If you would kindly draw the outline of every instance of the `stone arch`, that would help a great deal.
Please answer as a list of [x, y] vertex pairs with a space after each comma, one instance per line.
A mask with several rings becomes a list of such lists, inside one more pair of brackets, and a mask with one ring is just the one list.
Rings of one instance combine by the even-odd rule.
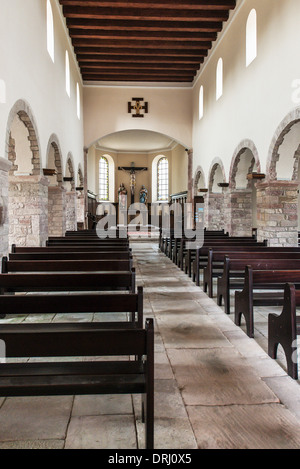
[[285, 137], [290, 131], [294, 125], [300, 122], [300, 107], [297, 107], [286, 116], [280, 123], [275, 132], [270, 145], [267, 162], [267, 172], [266, 176], [268, 180], [276, 180], [277, 178], [276, 165], [280, 158], [279, 149], [283, 142]]
[[[229, 176], [229, 187], [232, 189], [236, 189], [236, 179], [238, 171], [238, 167], [242, 157], [249, 149], [253, 156], [250, 163], [248, 170], [249, 173], [253, 171], [254, 167], [256, 167], [258, 173], [261, 171], [260, 161], [257, 149], [254, 143], [250, 140], [243, 140], [237, 147], [234, 152], [234, 154], [232, 158]], [[250, 187], [251, 185], [251, 181], [248, 181], [247, 186]]]
[[[221, 182], [225, 182], [226, 180], [225, 172], [223, 163], [222, 162], [219, 158], [216, 158], [212, 161], [209, 173], [209, 179], [208, 188], [210, 193], [214, 191], [216, 189], [215, 184], [216, 183], [215, 179], [218, 175], [218, 181]], [[221, 187], [217, 192], [222, 192], [222, 191]]]
[[[61, 186], [63, 185], [63, 174], [62, 155], [58, 138], [56, 134], [52, 134], [49, 139], [47, 149], [47, 169], [56, 169], [56, 174], [50, 178], [51, 184]], [[53, 168], [50, 166], [54, 166]]]
[[201, 188], [205, 188], [205, 177], [204, 172], [201, 166], [198, 166], [196, 169], [195, 173], [194, 182], [193, 186], [194, 196], [197, 196], [198, 195], [199, 183], [201, 186]]
[[70, 186], [72, 191], [75, 191], [76, 185], [75, 175], [74, 168], [74, 163], [73, 156], [69, 151], [67, 158], [65, 175], [68, 177], [72, 178], [72, 180], [70, 182]]
[[27, 130], [28, 134], [27, 139], [28, 137], [29, 146], [31, 154], [31, 166], [32, 164], [31, 173], [33, 175], [41, 175], [40, 152], [40, 145], [36, 122], [32, 111], [28, 103], [23, 100], [18, 100], [11, 109], [7, 122], [6, 135], [6, 154], [7, 158], [12, 164], [10, 171], [10, 175], [13, 175], [18, 169], [16, 147], [15, 139], [11, 132], [14, 120], [18, 117], [21, 122], [22, 122]]

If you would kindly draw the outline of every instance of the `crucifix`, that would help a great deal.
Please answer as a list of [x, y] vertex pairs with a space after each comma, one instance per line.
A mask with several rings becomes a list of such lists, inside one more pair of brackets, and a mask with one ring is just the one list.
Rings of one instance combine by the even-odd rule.
[[136, 173], [139, 172], [146, 171], [149, 169], [146, 167], [136, 167], [134, 166], [134, 162], [132, 162], [130, 167], [118, 167], [118, 170], [122, 170], [129, 173], [130, 175], [130, 184], [131, 200], [131, 204], [135, 203], [134, 202], [134, 198], [136, 181]]

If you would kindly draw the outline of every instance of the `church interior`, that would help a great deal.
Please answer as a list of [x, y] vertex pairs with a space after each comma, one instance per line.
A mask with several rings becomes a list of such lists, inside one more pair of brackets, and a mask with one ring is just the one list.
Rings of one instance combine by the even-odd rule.
[[183, 451], [186, 457], [200, 449], [300, 449], [300, 392], [299, 388], [300, 332], [300, 73], [300, 0], [130, 0], [0, 0], [0, 255], [0, 449], [78, 449]]

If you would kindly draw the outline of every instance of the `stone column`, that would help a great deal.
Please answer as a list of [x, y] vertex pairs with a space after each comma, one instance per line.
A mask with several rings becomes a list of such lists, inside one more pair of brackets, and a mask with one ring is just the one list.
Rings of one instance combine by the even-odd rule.
[[48, 186], [49, 182], [46, 177], [39, 175], [32, 176], [30, 175], [24, 175], [20, 176], [9, 176], [9, 202], [8, 206], [9, 224], [9, 246], [14, 243], [19, 246], [44, 246], [48, 236]]
[[226, 212], [225, 231], [229, 232], [230, 236], [252, 236], [252, 189], [243, 189], [237, 190], [227, 191], [226, 198]]
[[77, 198], [77, 223], [80, 223], [82, 227], [84, 227], [85, 221], [85, 199], [84, 194], [80, 193], [80, 194]]
[[11, 167], [11, 163], [7, 160], [3, 158], [0, 158], [0, 256], [7, 256], [10, 250], [9, 247], [9, 241], [8, 237], [9, 233], [8, 206], [8, 181], [9, 171]]
[[224, 228], [224, 193], [207, 193], [207, 202], [206, 207], [207, 213], [206, 222], [206, 226], [208, 230], [220, 230]]
[[63, 187], [59, 186], [49, 186], [48, 214], [49, 232], [49, 236], [64, 236], [66, 231], [66, 191]]
[[267, 238], [269, 246], [298, 246], [298, 221], [297, 198], [298, 182], [292, 181], [285, 181], [275, 180], [272, 181], [257, 183], [257, 238], [259, 242]]
[[87, 178], [88, 166], [88, 160], [87, 162], [88, 156], [88, 148], [84, 148], [84, 213], [84, 226], [87, 230], [88, 226], [88, 220], [87, 216], [88, 210], [88, 182]]
[[76, 191], [68, 191], [70, 192], [66, 192], [66, 230], [73, 231], [77, 231], [77, 196]]

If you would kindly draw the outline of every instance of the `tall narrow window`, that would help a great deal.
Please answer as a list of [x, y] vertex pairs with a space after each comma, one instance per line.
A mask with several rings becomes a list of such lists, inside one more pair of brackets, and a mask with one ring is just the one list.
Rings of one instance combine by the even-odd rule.
[[50, 56], [53, 62], [54, 62], [54, 27], [53, 14], [51, 5], [50, 0], [47, 0], [47, 49]]
[[158, 161], [157, 170], [157, 180], [158, 182], [157, 186], [158, 194], [158, 198], [157, 196], [158, 201], [167, 201], [169, 196], [169, 167], [167, 158], [163, 157]]
[[216, 100], [217, 100], [222, 96], [223, 92], [223, 62], [222, 58], [220, 58], [217, 65], [216, 76]]
[[256, 58], [257, 54], [257, 17], [256, 10], [252, 9], [248, 17], [246, 27], [246, 66], [249, 66], [252, 61]]
[[199, 120], [202, 119], [204, 112], [204, 93], [203, 86], [200, 87], [199, 96]]
[[68, 51], [66, 51], [65, 58], [65, 73], [66, 87], [66, 91], [69, 97], [70, 97], [70, 67], [69, 56]]
[[6, 84], [4, 80], [0, 79], [0, 104], [5, 104], [6, 102]]
[[105, 201], [109, 200], [109, 166], [107, 158], [103, 157], [101, 157], [99, 161], [99, 200], [105, 200]]
[[77, 94], [77, 114], [79, 120], [81, 116], [81, 107], [80, 90], [78, 82], [77, 84], [77, 88], [76, 86]]

